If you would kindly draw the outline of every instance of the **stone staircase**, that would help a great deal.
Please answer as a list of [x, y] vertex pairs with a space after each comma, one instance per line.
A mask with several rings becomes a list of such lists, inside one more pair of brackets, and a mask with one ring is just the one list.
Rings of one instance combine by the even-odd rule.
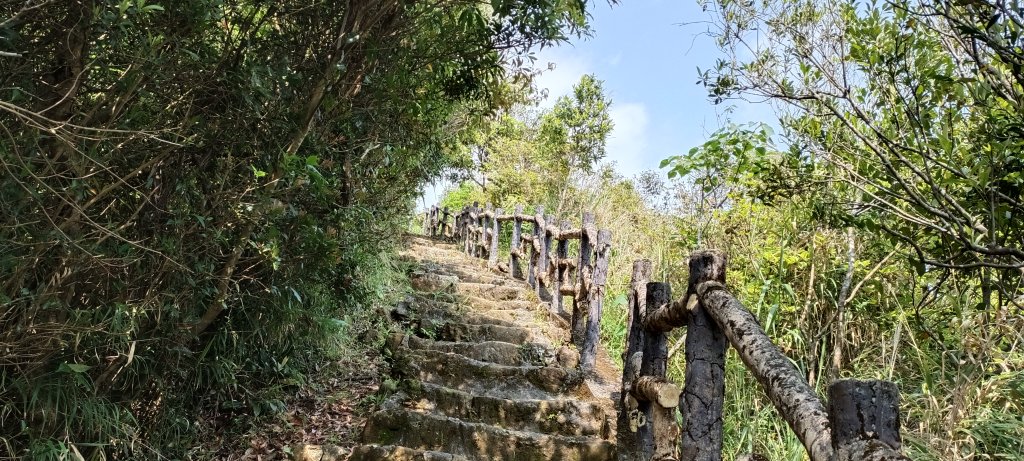
[[566, 320], [549, 312], [525, 283], [486, 268], [484, 261], [468, 257], [453, 245], [411, 236], [406, 256], [419, 263], [411, 279], [417, 292], [391, 314], [406, 326], [407, 333], [396, 333], [386, 342], [399, 390], [368, 420], [362, 435], [362, 445], [353, 449], [350, 460], [619, 460], [615, 442], [615, 411], [612, 392], [618, 390], [618, 373], [605, 353], [600, 355], [596, 375], [585, 376], [577, 369], [578, 355], [570, 345]]

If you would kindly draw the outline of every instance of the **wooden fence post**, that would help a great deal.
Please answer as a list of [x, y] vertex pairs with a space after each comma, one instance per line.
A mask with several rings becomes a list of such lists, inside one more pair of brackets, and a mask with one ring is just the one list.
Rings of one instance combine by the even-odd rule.
[[590, 234], [594, 227], [595, 219], [593, 213], [583, 212], [582, 217], [579, 257], [577, 269], [577, 280], [576, 287], [577, 291], [573, 299], [573, 308], [570, 331], [570, 340], [582, 354], [586, 327], [586, 313], [589, 309], [588, 304], [588, 292], [592, 269], [591, 264], [593, 249], [590, 238]]
[[491, 203], [487, 203], [484, 210], [480, 215], [478, 224], [479, 228], [479, 236], [477, 244], [477, 248], [475, 255], [480, 258], [484, 258], [487, 247], [487, 230], [489, 222], [486, 213], [491, 211], [492, 207]]
[[547, 229], [548, 217], [543, 214], [543, 207], [538, 207], [535, 218], [537, 222], [535, 237], [537, 240], [537, 261], [535, 267], [537, 283], [535, 289], [538, 298], [544, 301], [550, 301], [550, 297], [547, 288], [550, 279], [548, 275], [549, 263], [549, 246], [550, 238]]
[[533, 287], [536, 294], [540, 297], [541, 277], [541, 255], [544, 250], [543, 246], [544, 220], [543, 216], [544, 210], [543, 206], [539, 205], [535, 207], [533, 231], [533, 243], [531, 246], [531, 260], [530, 269], [531, 287]]
[[500, 222], [498, 218], [503, 212], [503, 208], [497, 208], [494, 212], [494, 216], [492, 217], [490, 245], [488, 264], [489, 267], [493, 268], [497, 267], [498, 261], [500, 230], [501, 229]]
[[458, 218], [458, 233], [457, 237], [464, 240], [465, 236], [467, 222], [469, 210], [469, 205], [463, 207], [463, 209]]
[[588, 307], [586, 333], [583, 350], [581, 354], [581, 368], [585, 371], [592, 371], [596, 362], [596, 352], [600, 336], [600, 324], [603, 304], [604, 288], [607, 276], [609, 251], [611, 244], [611, 232], [603, 229], [598, 232], [595, 248], [595, 261], [588, 293]]
[[900, 453], [901, 441], [899, 423], [899, 391], [894, 383], [878, 380], [862, 381], [849, 379], [835, 382], [829, 387], [828, 411], [832, 432], [832, 443], [836, 461], [859, 461], [908, 460]]
[[700, 304], [724, 332], [740, 358], [757, 380], [779, 414], [787, 423], [807, 450], [812, 461], [828, 461], [833, 459], [831, 428], [827, 411], [815, 392], [808, 384], [805, 377], [771, 340], [766, 334], [758, 321], [726, 288], [721, 282], [707, 280], [696, 287]]
[[479, 202], [474, 201], [472, 207], [471, 207], [467, 216], [467, 228], [465, 244], [465, 250], [467, 255], [474, 256], [474, 245], [475, 229], [477, 218], [474, 218], [474, 215], [478, 215], [479, 211]]
[[521, 241], [522, 237], [522, 220], [521, 216], [523, 209], [523, 205], [516, 205], [514, 213], [512, 237], [510, 248], [510, 272], [514, 278], [522, 279], [523, 277], [521, 262], [521, 257], [523, 245]]
[[432, 205], [426, 212], [424, 234], [433, 237], [434, 235], [434, 225], [433, 227], [434, 212], [436, 208], [436, 205]]
[[441, 214], [440, 227], [440, 234], [442, 238], [448, 237], [449, 231], [448, 220], [450, 216], [449, 208], [446, 205], [442, 210]]
[[[568, 239], [564, 238], [560, 235], [556, 242], [555, 261], [555, 281], [553, 293], [553, 306], [556, 313], [563, 316], [566, 312], [564, 306], [563, 286], [566, 279], [566, 274], [570, 268], [567, 266], [568, 246]], [[563, 232], [571, 229], [571, 223], [567, 220], [562, 220], [560, 224], [560, 231]]]
[[549, 307], [552, 311], [557, 312], [554, 301], [554, 296], [551, 292], [551, 288], [553, 284], [553, 279], [557, 273], [551, 269], [555, 267], [552, 263], [554, 259], [552, 255], [555, 249], [552, 244], [553, 234], [550, 227], [557, 225], [557, 220], [555, 216], [551, 215], [545, 215], [544, 240], [543, 244], [545, 253], [542, 257], [544, 263], [541, 271], [543, 274], [541, 295], [543, 296], [541, 299], [549, 302]]
[[637, 448], [636, 437], [630, 429], [630, 412], [639, 412], [635, 400], [630, 404], [629, 396], [633, 382], [640, 378], [640, 370], [642, 363], [644, 336], [642, 319], [646, 302], [647, 284], [651, 276], [652, 264], [650, 260], [636, 260], [633, 264], [630, 286], [627, 298], [628, 302], [627, 338], [622, 357], [623, 363], [623, 374], [621, 383], [620, 404], [621, 410], [617, 422], [617, 431], [622, 446], [630, 445], [633, 449]]
[[[720, 461], [722, 449], [722, 414], [724, 402], [724, 370], [727, 339], [713, 319], [708, 315], [702, 303], [697, 302], [689, 313], [685, 350], [686, 369], [683, 396], [683, 424], [681, 461]], [[692, 253], [689, 263], [689, 281], [685, 298], [695, 293], [699, 284], [710, 280], [725, 284], [726, 256], [717, 250], [706, 250]]]
[[[678, 431], [668, 440], [662, 440], [666, 434], [667, 430], [664, 411], [657, 411], [656, 405], [649, 401], [638, 401], [638, 409], [646, 420], [646, 424], [639, 426], [637, 440], [644, 460], [651, 460], [659, 446], [669, 443], [674, 447], [676, 443]], [[640, 377], [648, 376], [662, 379], [666, 376], [668, 359], [667, 332], [663, 331], [651, 331], [643, 330], [643, 349], [639, 372]], [[649, 315], [660, 307], [671, 301], [671, 287], [669, 283], [661, 282], [650, 282], [646, 284], [645, 316]], [[675, 425], [674, 417], [671, 424]]]

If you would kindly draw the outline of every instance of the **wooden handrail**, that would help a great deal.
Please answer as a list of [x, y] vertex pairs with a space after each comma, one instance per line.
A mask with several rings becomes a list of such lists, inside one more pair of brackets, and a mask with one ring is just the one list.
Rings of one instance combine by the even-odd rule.
[[651, 295], [651, 290], [667, 291], [667, 284], [647, 283], [647, 299], [638, 296], [639, 287], [649, 276], [649, 262], [635, 261], [630, 297], [628, 334], [624, 357], [622, 410], [632, 410], [629, 418], [620, 417], [619, 429], [636, 431], [636, 436], [623, 438], [632, 442], [631, 449], [643, 455], [642, 459], [665, 459], [664, 443], [677, 441], [656, 424], [665, 408], [650, 403], [652, 387], [641, 392], [636, 389], [642, 382], [646, 386], [663, 378], [659, 365], [665, 355], [663, 337], [676, 327], [687, 327], [685, 381], [680, 409], [684, 426], [681, 432], [679, 460], [721, 461], [722, 411], [724, 396], [724, 356], [727, 345], [734, 347], [746, 367], [755, 377], [775, 407], [805, 447], [812, 461], [907, 460], [900, 452], [898, 405], [899, 394], [895, 384], [883, 381], [839, 381], [830, 386], [828, 410], [793, 364], [769, 338], [754, 316], [725, 288], [726, 256], [717, 250], [694, 251], [690, 259], [687, 291], [680, 300], [672, 301]]
[[[454, 226], [451, 230], [450, 237], [462, 240], [464, 253], [486, 259], [489, 268], [508, 272], [515, 278], [524, 279], [542, 301], [547, 302], [552, 313], [559, 316], [569, 315], [566, 311], [563, 296], [572, 296], [572, 341], [580, 351], [580, 368], [591, 372], [596, 364], [596, 351], [599, 340], [600, 322], [611, 241], [611, 232], [597, 228], [592, 213], [583, 213], [581, 227], [573, 229], [569, 222], [544, 213], [544, 208], [538, 205], [532, 215], [525, 215], [523, 205], [517, 205], [511, 214], [487, 204], [481, 210], [479, 202], [475, 202], [454, 215]], [[431, 236], [438, 237], [437, 222], [446, 222], [449, 215], [446, 207], [442, 212], [434, 205], [426, 214], [424, 229]], [[499, 241], [502, 237], [502, 225], [511, 223], [508, 267], [498, 262]], [[569, 258], [569, 240], [580, 240], [579, 252], [576, 258]], [[450, 236], [442, 225], [440, 237]], [[529, 233], [523, 228], [523, 223], [530, 224]]]

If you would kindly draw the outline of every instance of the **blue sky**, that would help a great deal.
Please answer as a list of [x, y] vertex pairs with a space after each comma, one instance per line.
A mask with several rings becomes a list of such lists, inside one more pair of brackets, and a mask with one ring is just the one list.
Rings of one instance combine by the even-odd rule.
[[[605, 82], [605, 91], [613, 101], [611, 113], [615, 126], [608, 143], [608, 160], [615, 161], [618, 172], [628, 177], [645, 170], [657, 169], [660, 161], [666, 157], [685, 152], [703, 142], [706, 137], [729, 120], [740, 123], [756, 120], [770, 122], [775, 116], [769, 105], [734, 102], [716, 106], [709, 101], [703, 86], [697, 83], [697, 68], [706, 69], [712, 67], [721, 54], [711, 37], [705, 34], [709, 17], [695, 0], [626, 0], [612, 8], [603, 0], [597, 0], [592, 6], [592, 37], [573, 40], [568, 44], [538, 52], [538, 68], [551, 61], [557, 68], [540, 75], [538, 87], [550, 89], [549, 105], [560, 95], [568, 93], [583, 74], [592, 73]], [[729, 104], [737, 107], [726, 117], [725, 112]]]
[[[571, 40], [568, 44], [538, 51], [536, 67], [543, 69], [553, 62], [556, 69], [543, 72], [537, 81], [538, 87], [549, 89], [549, 98], [541, 105], [552, 106], [557, 97], [568, 93], [582, 75], [590, 73], [603, 80], [606, 93], [613, 101], [611, 113], [615, 125], [607, 146], [607, 160], [614, 162], [616, 170], [626, 178], [646, 170], [657, 170], [661, 159], [684, 152], [700, 144], [712, 133], [729, 121], [737, 123], [761, 121], [774, 125], [774, 112], [768, 104], [752, 104], [736, 101], [716, 106], [709, 101], [703, 86], [697, 83], [697, 68], [710, 69], [722, 54], [711, 37], [705, 34], [710, 17], [695, 0], [625, 0], [612, 8], [603, 0], [596, 0], [591, 6], [593, 32], [591, 37]], [[449, 184], [428, 185], [420, 207], [432, 205]], [[726, 114], [731, 105], [735, 109]]]

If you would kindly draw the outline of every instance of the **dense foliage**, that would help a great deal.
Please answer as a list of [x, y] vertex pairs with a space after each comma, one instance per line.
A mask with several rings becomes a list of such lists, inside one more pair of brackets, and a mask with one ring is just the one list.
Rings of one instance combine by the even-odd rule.
[[300, 383], [304, 369], [354, 333], [351, 318], [371, 308], [388, 272], [388, 250], [406, 221], [419, 187], [460, 160], [457, 145], [479, 118], [511, 103], [506, 88], [524, 84], [531, 74], [525, 52], [587, 31], [585, 3], [574, 0], [466, 2], [203, 0], [1, 0], [0, 5], [0, 355], [0, 458], [65, 459], [69, 457], [157, 459], [194, 457], [194, 437], [212, 421], [197, 422], [198, 412], [214, 413], [222, 420], [280, 410], [280, 401], [262, 399], [263, 390]]

